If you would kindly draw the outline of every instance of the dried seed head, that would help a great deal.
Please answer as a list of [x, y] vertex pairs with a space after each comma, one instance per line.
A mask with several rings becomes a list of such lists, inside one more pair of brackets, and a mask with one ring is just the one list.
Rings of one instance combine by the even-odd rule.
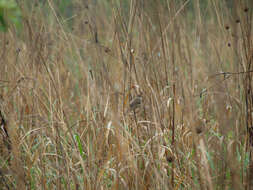
[[111, 51], [107, 46], [105, 49], [105, 53], [109, 53]]
[[229, 26], [227, 24], [225, 27], [226, 30], [229, 30]]
[[198, 134], [202, 133], [203, 129], [202, 131], [202, 127], [198, 126], [195, 128], [197, 134]]
[[249, 8], [247, 6], [245, 9], [244, 7], [244, 12], [248, 12]]
[[173, 157], [172, 156], [168, 156], [167, 159], [167, 160], [169, 163], [173, 162]]
[[132, 89], [134, 89], [137, 95], [141, 95], [142, 93], [142, 91], [139, 85], [134, 85], [133, 84]]
[[240, 20], [238, 19], [236, 19], [236, 23], [240, 23]]

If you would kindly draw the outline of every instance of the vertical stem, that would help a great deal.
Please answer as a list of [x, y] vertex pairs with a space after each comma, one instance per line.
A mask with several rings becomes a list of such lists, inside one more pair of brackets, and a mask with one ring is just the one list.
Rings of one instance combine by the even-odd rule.
[[[176, 80], [175, 63], [175, 38], [174, 33], [171, 33], [172, 37], [172, 46], [171, 51], [172, 71], [172, 79], [173, 87], [172, 85], [173, 91], [173, 107], [172, 124], [172, 150], [174, 154], [175, 152], [175, 146], [174, 148], [175, 140], [175, 105], [176, 93], [175, 86]], [[174, 179], [174, 160], [172, 163], [172, 175], [171, 182], [173, 189], [175, 184]], [[172, 11], [172, 15], [176, 14], [175, 13], [175, 1], [171, 6]], [[175, 20], [172, 27], [175, 28], [176, 26]]]
[[[175, 140], [175, 97], [176, 99], [175, 92], [175, 82], [173, 85], [173, 109], [172, 124], [172, 149], [174, 153], [175, 151], [175, 146], [174, 148]], [[171, 184], [172, 182], [172, 187], [174, 187], [174, 162], [172, 162], [172, 176], [171, 181], [172, 179]]]

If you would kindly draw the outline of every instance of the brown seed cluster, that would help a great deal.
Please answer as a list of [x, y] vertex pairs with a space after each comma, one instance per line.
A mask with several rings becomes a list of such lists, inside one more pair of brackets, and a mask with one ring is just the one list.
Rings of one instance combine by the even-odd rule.
[[167, 162], [172, 163], [173, 161], [173, 157], [172, 156], [168, 156], [167, 158]]
[[202, 133], [203, 129], [202, 131], [202, 127], [199, 126], [195, 128], [197, 134], [198, 134]]

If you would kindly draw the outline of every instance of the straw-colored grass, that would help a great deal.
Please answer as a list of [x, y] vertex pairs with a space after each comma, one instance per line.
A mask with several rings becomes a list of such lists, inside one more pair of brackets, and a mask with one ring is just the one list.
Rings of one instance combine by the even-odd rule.
[[[19, 4], [23, 17], [22, 23], [23, 27], [20, 31], [11, 26], [6, 33], [0, 33], [0, 108], [1, 114], [0, 153], [0, 189], [113, 189], [117, 190], [166, 189], [252, 189], [253, 163], [251, 154], [252, 148], [253, 105], [251, 84], [253, 58], [252, 5], [251, 1], [235, 1], [234, 5], [224, 0], [204, 1], [158, 1], [149, 0], [113, 1], [73, 1], [63, 9], [60, 1], [30, 1], [20, 0]], [[137, 106], [130, 104], [138, 96], [142, 97]]]

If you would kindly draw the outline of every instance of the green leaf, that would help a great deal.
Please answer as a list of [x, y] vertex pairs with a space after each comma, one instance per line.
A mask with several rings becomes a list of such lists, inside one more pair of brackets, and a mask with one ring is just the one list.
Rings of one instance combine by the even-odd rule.
[[86, 157], [84, 153], [82, 144], [80, 140], [80, 138], [78, 134], [75, 134], [74, 137], [77, 143], [78, 147], [81, 157], [82, 157], [85, 161]]
[[9, 25], [12, 24], [18, 29], [22, 28], [21, 27], [21, 23], [22, 17], [21, 12], [15, 0], [0, 0], [0, 31], [6, 32], [7, 30]]
[[0, 14], [0, 31], [6, 32], [7, 28], [7, 26], [5, 21], [2, 14], [1, 16]]

